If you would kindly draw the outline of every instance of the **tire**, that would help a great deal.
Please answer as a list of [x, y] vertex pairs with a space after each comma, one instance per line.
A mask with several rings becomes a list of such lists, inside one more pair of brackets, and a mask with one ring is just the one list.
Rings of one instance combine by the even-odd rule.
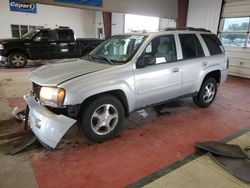
[[11, 66], [15, 68], [22, 68], [26, 66], [27, 64], [27, 59], [26, 55], [20, 52], [15, 52], [11, 53], [8, 57], [8, 61]]
[[202, 85], [200, 90], [197, 96], [193, 97], [193, 101], [196, 105], [200, 107], [205, 108], [211, 105], [215, 98], [217, 93], [217, 83], [215, 79], [213, 78], [207, 78]]
[[116, 98], [110, 95], [103, 95], [96, 99], [87, 103], [82, 107], [86, 106], [87, 107], [83, 109], [80, 114], [80, 126], [83, 131], [83, 132], [88, 139], [94, 142], [100, 143], [110, 139], [114, 137], [119, 131], [121, 127], [124, 117], [124, 110], [123, 106], [120, 101]]

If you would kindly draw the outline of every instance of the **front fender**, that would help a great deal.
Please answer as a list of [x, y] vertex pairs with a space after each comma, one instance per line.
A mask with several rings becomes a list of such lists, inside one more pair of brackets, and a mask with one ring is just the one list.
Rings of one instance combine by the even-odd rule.
[[136, 100], [133, 84], [133, 80], [129, 81], [131, 82], [132, 86], [125, 81], [110, 81], [99, 83], [95, 85], [90, 85], [87, 87], [78, 88], [77, 90], [71, 89], [66, 90], [66, 95], [64, 103], [64, 105], [73, 105], [80, 104], [88, 98], [95, 95], [116, 90], [118, 90], [122, 91], [125, 95], [127, 100], [128, 108], [129, 112], [133, 111], [134, 107], [135, 109]]

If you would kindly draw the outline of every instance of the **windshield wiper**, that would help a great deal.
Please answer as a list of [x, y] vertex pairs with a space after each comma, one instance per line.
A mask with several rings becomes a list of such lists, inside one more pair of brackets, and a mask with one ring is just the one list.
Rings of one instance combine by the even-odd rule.
[[90, 56], [91, 59], [98, 59], [107, 61], [109, 64], [113, 65], [113, 63], [109, 58], [102, 56]]
[[91, 62], [92, 60], [92, 56], [88, 54], [88, 58]]

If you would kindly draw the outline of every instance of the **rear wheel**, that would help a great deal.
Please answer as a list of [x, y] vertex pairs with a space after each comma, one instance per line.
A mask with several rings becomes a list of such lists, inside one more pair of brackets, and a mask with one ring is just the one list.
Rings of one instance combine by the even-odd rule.
[[26, 66], [27, 64], [27, 57], [22, 53], [18, 52], [15, 52], [11, 53], [8, 57], [8, 61], [11, 66], [15, 68], [22, 68]]
[[94, 142], [103, 142], [110, 139], [115, 136], [118, 132], [120, 128], [124, 118], [124, 109], [120, 101], [116, 98], [110, 95], [106, 95], [100, 97], [93, 101], [89, 102], [86, 106], [84, 110], [82, 110], [80, 120], [80, 125], [86, 137], [90, 140]]
[[214, 100], [216, 96], [217, 90], [217, 83], [215, 79], [213, 78], [208, 78], [202, 85], [200, 90], [197, 96], [193, 97], [193, 101], [197, 106], [205, 108], [206, 107], [210, 106]]

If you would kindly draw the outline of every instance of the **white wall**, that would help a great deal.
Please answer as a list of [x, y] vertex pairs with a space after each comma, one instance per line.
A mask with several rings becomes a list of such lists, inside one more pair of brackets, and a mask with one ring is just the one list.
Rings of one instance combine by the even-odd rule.
[[176, 20], [172, 19], [162, 18], [160, 18], [159, 23], [159, 29], [163, 29], [171, 27], [176, 27]]
[[[87, 7], [84, 8], [97, 9], [110, 12], [117, 12], [129, 14], [135, 14], [149, 16], [164, 17], [173, 19], [177, 19], [178, 15], [178, 0], [103, 0], [103, 7], [101, 8]], [[68, 4], [58, 3], [53, 0], [28, 0], [34, 2], [38, 2], [42, 4], [51, 4], [63, 6], [79, 7], [78, 5], [74, 4]]]
[[[114, 35], [121, 34], [125, 32], [125, 15], [124, 13], [120, 13], [112, 12], [112, 35]], [[159, 29], [163, 29], [169, 27], [176, 27], [176, 20], [172, 19], [164, 18], [159, 18]]]
[[11, 30], [11, 24], [24, 25], [30, 25], [50, 27], [53, 28], [57, 26], [68, 26], [74, 30], [76, 37], [96, 37], [96, 17], [96, 11], [72, 8], [68, 8], [38, 4], [37, 5], [37, 14], [30, 14], [18, 12], [10, 12], [9, 5], [9, 0], [0, 0], [0, 38], [12, 37]]
[[124, 33], [124, 26], [125, 22], [124, 24], [125, 14], [123, 13], [118, 13], [112, 12], [112, 21], [111, 34], [113, 35], [120, 34]]
[[195, 27], [208, 29], [212, 31], [213, 33], [217, 33], [218, 26], [219, 22], [221, 9], [222, 1], [223, 0], [189, 0], [188, 14], [187, 19], [187, 26], [190, 27]]

